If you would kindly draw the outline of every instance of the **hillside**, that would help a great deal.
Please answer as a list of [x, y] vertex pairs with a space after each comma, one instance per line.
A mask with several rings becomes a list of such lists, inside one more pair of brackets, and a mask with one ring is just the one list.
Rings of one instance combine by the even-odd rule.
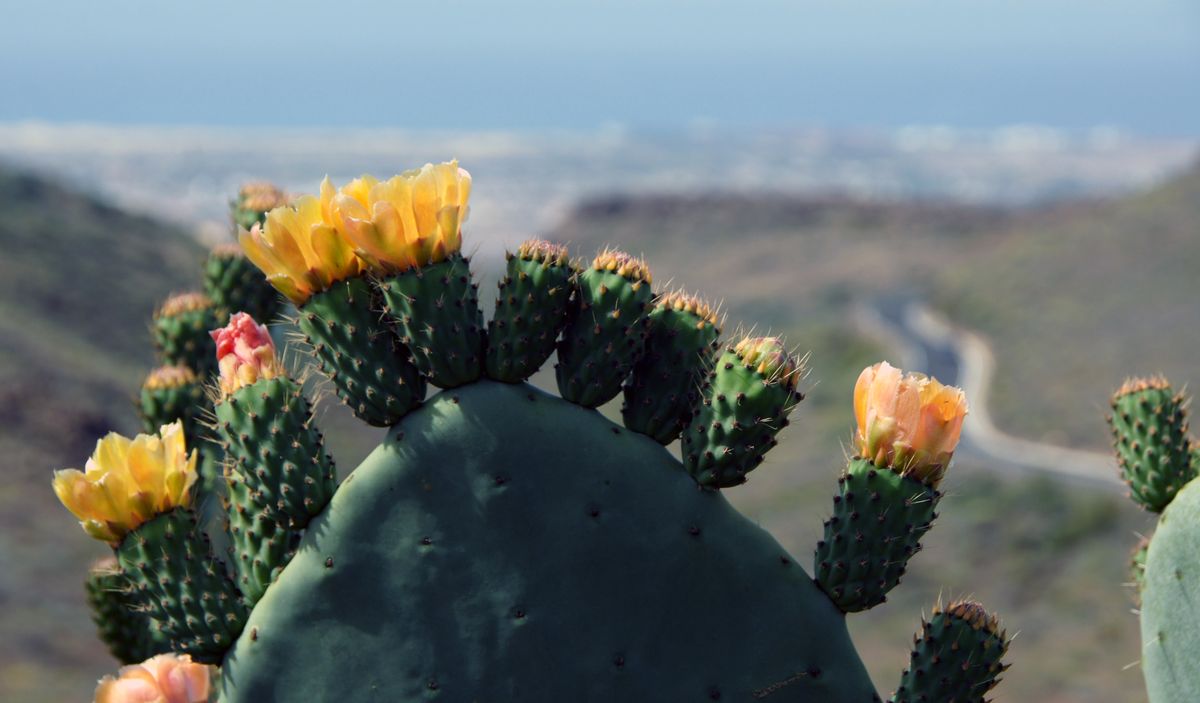
[[990, 235], [975, 255], [942, 272], [934, 299], [955, 321], [984, 333], [994, 348], [998, 364], [993, 407], [998, 422], [1017, 434], [1075, 446], [1106, 447], [1109, 439], [1097, 416], [1107, 407], [1108, 395], [1128, 374], [1164, 373], [1179, 385], [1200, 385], [1200, 369], [1195, 350], [1200, 328], [1200, 168], [1199, 164], [1177, 178], [1146, 193], [1115, 201], [1051, 208], [1013, 220]]
[[129, 215], [36, 177], [0, 170], [0, 381], [0, 446], [5, 480], [0, 486], [0, 609], [0, 700], [77, 701], [113, 663], [96, 643], [82, 597], [82, 579], [89, 561], [104, 554], [104, 547], [82, 537], [77, 525], [65, 517], [49, 487], [51, 469], [82, 465], [100, 435], [114, 429], [128, 433], [138, 428], [130, 399], [153, 360], [147, 322], [157, 301], [173, 290], [194, 285], [203, 250], [185, 235], [148, 219]]

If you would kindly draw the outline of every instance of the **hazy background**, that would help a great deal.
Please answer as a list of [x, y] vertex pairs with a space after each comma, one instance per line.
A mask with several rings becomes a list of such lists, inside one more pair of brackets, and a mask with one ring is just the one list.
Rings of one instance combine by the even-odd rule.
[[[1103, 415], [1108, 393], [1128, 373], [1166, 372], [1179, 385], [1200, 383], [1193, 354], [1200, 322], [1200, 90], [1200, 6], [1192, 2], [807, 2], [476, 2], [382, 3], [9, 3], [0, 26], [0, 458], [0, 648], [0, 700], [86, 701], [98, 677], [115, 669], [87, 619], [81, 584], [87, 563], [105, 549], [85, 538], [48, 489], [51, 469], [80, 465], [104, 431], [139, 429], [129, 401], [154, 361], [146, 321], [166, 293], [196, 287], [207, 245], [230, 238], [227, 201], [245, 180], [267, 178], [299, 193], [369, 172], [382, 175], [457, 156], [476, 181], [466, 237], [482, 292], [493, 290], [500, 252], [534, 233], [565, 241], [582, 257], [609, 243], [648, 255], [657, 277], [724, 301], [730, 324], [772, 329], [812, 355], [808, 397], [767, 464], [728, 496], [805, 564], [827, 512], [852, 422], [848, 394], [859, 369], [881, 358], [953, 375], [966, 358], [954, 345], [973, 334], [995, 358], [995, 375], [970, 391], [978, 433], [960, 451], [934, 531], [887, 606], [850, 618], [855, 640], [883, 696], [895, 685], [920, 613], [940, 597], [974, 596], [999, 612], [1016, 639], [997, 701], [1144, 701], [1126, 554], [1154, 524], [1114, 488]], [[344, 475], [370, 449], [378, 435], [329, 405], [321, 417]], [[913, 309], [951, 326], [943, 343], [921, 338]]]

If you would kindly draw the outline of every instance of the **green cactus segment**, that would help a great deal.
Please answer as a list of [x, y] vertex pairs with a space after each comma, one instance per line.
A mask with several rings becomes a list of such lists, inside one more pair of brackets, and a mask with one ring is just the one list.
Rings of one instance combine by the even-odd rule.
[[493, 319], [488, 323], [486, 364], [487, 376], [497, 380], [513, 383], [522, 382], [538, 370], [554, 350], [558, 335], [564, 325], [573, 288], [575, 272], [569, 261], [526, 257], [520, 253], [508, 255], [506, 276], [500, 281]]
[[126, 579], [114, 561], [93, 567], [85, 582], [86, 598], [101, 639], [115, 658], [123, 665], [139, 663], [155, 655], [169, 651], [169, 646], [151, 619], [139, 608]]
[[885, 601], [887, 593], [898, 584], [906, 570], [908, 561], [921, 547], [919, 540], [927, 532], [936, 516], [935, 508], [942, 495], [934, 488], [888, 469], [881, 469], [866, 460], [853, 459], [839, 481], [839, 493], [834, 498], [833, 514], [824, 524], [824, 539], [818, 543], [814, 558], [814, 571], [817, 582], [834, 603], [845, 612], [856, 612], [871, 608]]
[[707, 395], [682, 437], [682, 452], [685, 466], [701, 486], [718, 488], [734, 486], [745, 482], [747, 474], [761, 464], [766, 453], [777, 444], [776, 434], [788, 424], [787, 416], [803, 396], [795, 390], [794, 374], [780, 379], [773, 370], [765, 372], [747, 363], [731, 348], [720, 356], [709, 378]]
[[224, 564], [211, 555], [207, 539], [197, 525], [195, 517], [188, 509], [178, 509], [158, 516], [126, 535], [117, 552], [119, 563], [134, 589], [137, 598], [171, 643], [172, 649], [189, 654], [196, 660], [207, 663], [219, 663], [228, 649], [240, 633], [247, 617], [247, 609], [237, 588], [226, 574]]
[[1115, 451], [1122, 474], [1135, 501], [1151, 512], [1161, 512], [1171, 501], [1179, 490], [1197, 474], [1189, 452], [1188, 424], [1183, 399], [1164, 383], [1156, 381], [1138, 383], [1127, 391], [1123, 389], [1113, 398], [1111, 420]]
[[315, 294], [299, 309], [298, 326], [313, 348], [321, 369], [332, 381], [339, 397], [363, 421], [376, 426], [391, 426], [424, 399], [427, 384], [409, 360], [409, 352], [380, 317], [374, 291], [366, 278], [356, 277], [334, 283], [330, 289]]
[[995, 618], [988, 615], [978, 603], [958, 601], [944, 611], [936, 611], [930, 621], [923, 623], [922, 630], [915, 638], [910, 662], [892, 699], [893, 703], [983, 703], [986, 695], [999, 681], [999, 676], [1008, 668], [1002, 662], [1008, 643]]
[[311, 407], [297, 383], [284, 376], [259, 381], [238, 390], [216, 405], [217, 432], [230, 460], [227, 472], [231, 485], [243, 480], [251, 490], [244, 492], [231, 492], [231, 500], [237, 501], [240, 495], [250, 500], [245, 509], [264, 510], [279, 524], [292, 529], [301, 529], [326, 506], [337, 487], [334, 461], [325, 453], [322, 436], [313, 422]]
[[1200, 481], [1192, 481], [1179, 493], [1162, 514], [1147, 553], [1144, 586], [1141, 593], [1142, 668], [1149, 698], [1152, 703], [1192, 703], [1200, 699], [1200, 668], [1195, 663], [1200, 647], [1200, 558]]
[[578, 299], [570, 310], [570, 318], [558, 345], [557, 384], [563, 398], [588, 408], [597, 407], [619, 395], [623, 383], [645, 350], [646, 321], [653, 295], [649, 281], [626, 277], [617, 272], [591, 267], [578, 276]]
[[281, 298], [262, 273], [240, 250], [237, 245], [226, 247], [219, 247], [210, 254], [204, 269], [204, 285], [206, 293], [221, 312], [222, 322], [235, 312], [245, 312], [260, 323], [269, 323], [275, 320], [280, 311]]
[[252, 607], [260, 598], [294, 554], [302, 533], [278, 523], [273, 511], [258, 504], [253, 495], [255, 488], [240, 475], [232, 474], [229, 478], [229, 535], [234, 557], [238, 584], [248, 605]]
[[1130, 556], [1130, 561], [1131, 583], [1135, 591], [1135, 601], [1139, 603], [1141, 594], [1145, 587], [1145, 580], [1146, 560], [1150, 542], [1149, 538], [1143, 537], [1133, 550]]
[[656, 305], [649, 315], [649, 334], [645, 354], [636, 364], [624, 388], [623, 421], [630, 430], [646, 434], [665, 446], [678, 438], [700, 404], [701, 392], [710, 372], [720, 330], [713, 322], [690, 311]]
[[[700, 491], [658, 443], [624, 430], [594, 413], [521, 385], [483, 381], [439, 395], [403, 420], [342, 486], [324, 514], [314, 520], [293, 560], [255, 608], [243, 634], [222, 665], [221, 694], [224, 702], [320, 699], [346, 702], [441, 699], [449, 701], [678, 701], [871, 702], [875, 692], [848, 636], [843, 616], [766, 532], [736, 512], [719, 493]], [[537, 446], [538, 461], [530, 461], [529, 447]]]
[[204, 381], [216, 370], [215, 344], [209, 334], [210, 330], [220, 327], [217, 311], [210, 303], [206, 306], [180, 311], [174, 314], [158, 314], [153, 321], [153, 333], [155, 344], [165, 364], [188, 366]]
[[444, 388], [453, 388], [477, 380], [482, 373], [484, 342], [484, 328], [468, 261], [458, 253], [438, 263], [409, 269], [381, 281], [380, 286], [386, 310], [394, 322], [402, 342], [410, 349], [414, 364], [434, 385]]
[[160, 427], [178, 420], [182, 423], [186, 443], [189, 448], [201, 447], [200, 439], [204, 433], [201, 421], [209, 403], [201, 383], [186, 367], [162, 367], [151, 374], [151, 380], [162, 376], [164, 371], [179, 371], [176, 383], [149, 382], [143, 385], [138, 401], [138, 409], [146, 433], [157, 433]]

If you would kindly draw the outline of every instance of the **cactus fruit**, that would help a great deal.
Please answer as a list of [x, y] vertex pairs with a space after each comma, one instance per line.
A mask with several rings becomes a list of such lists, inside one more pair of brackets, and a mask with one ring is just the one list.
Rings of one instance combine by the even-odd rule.
[[788, 352], [778, 338], [747, 337], [728, 348], [717, 361], [709, 377], [708, 393], [683, 436], [682, 444], [686, 467], [700, 485], [708, 487], [728, 487], [744, 483], [747, 474], [761, 463], [766, 453], [777, 444], [775, 436], [787, 423], [787, 417], [803, 396], [797, 389], [798, 378], [803, 374], [803, 363]]
[[[697, 491], [686, 473], [655, 442], [527, 386], [482, 381], [438, 395], [403, 420], [343, 485], [324, 514], [315, 519], [292, 562], [255, 608], [244, 634], [223, 665], [222, 694], [224, 701], [292, 700], [303, 690], [330, 700], [413, 700], [435, 695], [451, 700], [618, 701], [752, 700], [756, 692], [776, 690], [772, 701], [870, 701], [874, 691], [848, 638], [843, 618], [773, 538], [735, 511], [718, 491]], [[330, 675], [330, 652], [353, 652], [353, 675]], [[528, 460], [533, 445], [540, 460]]]
[[1123, 477], [1135, 501], [1151, 512], [1161, 512], [1181, 488], [1197, 474], [1190, 454], [1186, 408], [1182, 396], [1175, 393], [1163, 377], [1129, 379], [1113, 396], [1110, 420], [1114, 441], [1114, 448]]
[[124, 538], [117, 550], [117, 558], [139, 600], [159, 626], [176, 651], [184, 652], [205, 663], [218, 663], [241, 631], [248, 612], [240, 593], [226, 573], [224, 564], [211, 555], [207, 536], [198, 528], [196, 517], [189, 509], [181, 507], [159, 515], [137, 527]]
[[573, 294], [578, 268], [571, 259], [565, 247], [537, 239], [531, 239], [521, 244], [515, 253], [506, 252], [506, 274], [499, 282], [494, 315], [487, 328], [486, 372], [490, 378], [511, 383], [521, 383], [538, 370], [554, 351], [556, 339], [566, 322], [567, 310]]
[[623, 422], [632, 430], [646, 434], [665, 445], [673, 442], [690, 422], [700, 403], [700, 396], [712, 367], [721, 329], [716, 311], [706, 302], [697, 297], [678, 292], [658, 296], [648, 317], [649, 331], [646, 352], [635, 365], [624, 387]]
[[187, 446], [197, 446], [201, 433], [200, 420], [208, 405], [203, 386], [193, 370], [186, 366], [164, 366], [152, 370], [143, 383], [139, 400], [139, 410], [146, 433], [155, 431], [162, 426], [181, 420]]
[[455, 252], [444, 260], [424, 266], [415, 266], [380, 281], [379, 286], [386, 310], [395, 325], [401, 341], [411, 352], [413, 364], [435, 385], [442, 388], [451, 388], [475, 381], [482, 375], [484, 347], [484, 326], [478, 305], [477, 286], [472, 281], [468, 260]]
[[[635, 701], [742, 700], [858, 702], [879, 700], [848, 635], [844, 613], [876, 602], [896, 576], [870, 559], [911, 550], [932, 516], [904, 510], [916, 487], [934, 491], [952, 455], [965, 407], [959, 391], [879, 365], [866, 370], [854, 392], [860, 442], [838, 500], [877, 512], [846, 512], [831, 537], [844, 561], [867, 560], [852, 589], [811, 577], [769, 535], [731, 508], [719, 489], [741, 483], [772, 446], [798, 400], [802, 363], [776, 338], [742, 338], [716, 362], [717, 319], [710, 307], [687, 295], [655, 295], [645, 262], [610, 250], [576, 273], [563, 249], [527, 242], [510, 261], [490, 339], [481, 327], [467, 260], [459, 253], [471, 178], [452, 161], [380, 181], [367, 176], [270, 211], [261, 224], [239, 234], [248, 257], [299, 310], [299, 323], [340, 392], [366, 422], [390, 427], [380, 446], [339, 486], [300, 384], [287, 377], [266, 329], [241, 312], [213, 335], [220, 372], [215, 427], [227, 453], [224, 478], [235, 578], [215, 559], [194, 515], [197, 454], [187, 454], [180, 422], [161, 430], [158, 437], [103, 439], [85, 472], [56, 473], [54, 488], [88, 533], [113, 545], [138, 602], [156, 621], [173, 649], [221, 665], [221, 701], [340, 700]], [[520, 381], [538, 369], [559, 335], [556, 374], [563, 398], [554, 398]], [[624, 429], [591, 410], [625, 390]], [[957, 605], [934, 625], [947, 631], [978, 619]], [[883, 487], [853, 501], [844, 487], [860, 479]], [[958, 663], [969, 674], [994, 672], [991, 658]], [[426, 402], [418, 368], [444, 390]], [[388, 312], [411, 343], [416, 365], [387, 321]], [[682, 427], [681, 462], [663, 448]], [[936, 668], [954, 657], [934, 652], [919, 666]]]
[[212, 342], [207, 332], [219, 325], [218, 313], [211, 299], [202, 293], [195, 292], [175, 295], [167, 299], [156, 311], [153, 322], [154, 342], [165, 364], [186, 366], [192, 369], [201, 380], [205, 380], [214, 369], [215, 361]]
[[86, 596], [100, 638], [115, 658], [122, 664], [137, 663], [168, 650], [168, 644], [150, 619], [138, 606], [130, 591], [129, 584], [120, 569], [115, 558], [110, 556], [99, 561], [90, 568], [85, 584]]
[[996, 617], [988, 614], [980, 604], [970, 601], [955, 601], [944, 609], [935, 607], [931, 620], [922, 622], [922, 631], [915, 636], [910, 665], [905, 671], [892, 699], [892, 703], [982, 703], [986, 694], [999, 682], [999, 675], [1008, 668], [1001, 663], [1009, 642]]
[[887, 593], [898, 584], [911, 557], [920, 549], [920, 540], [931, 526], [941, 494], [937, 489], [957, 444], [967, 407], [962, 391], [919, 374], [905, 374], [884, 362], [865, 369], [855, 387], [856, 441], [858, 456], [851, 459], [839, 483], [839, 493], [834, 498], [833, 515], [825, 522], [823, 539], [818, 543], [814, 558], [815, 579], [844, 612], [866, 610], [885, 601]]
[[558, 345], [558, 362], [555, 368], [558, 388], [563, 398], [590, 408], [598, 407], [616, 396], [634, 364], [644, 354], [647, 314], [653, 297], [651, 272], [644, 261], [619, 251], [607, 250], [597, 256], [589, 267], [577, 277], [577, 298], [569, 309], [569, 318]]
[[381, 320], [377, 311], [377, 295], [365, 278], [356, 277], [334, 283], [331, 288], [314, 295], [300, 307], [297, 325], [313, 349], [320, 368], [332, 381], [339, 397], [359, 418], [371, 425], [386, 427], [392, 425], [423, 400], [426, 392], [426, 381], [411, 362], [409, 351]]
[[335, 491], [336, 477], [332, 459], [324, 452], [323, 439], [313, 424], [311, 409], [298, 384], [287, 377], [277, 359], [273, 342], [265, 327], [257, 324], [245, 313], [237, 313], [226, 327], [214, 332], [220, 369], [220, 399], [215, 408], [217, 434], [227, 454], [226, 477], [229, 487], [230, 534], [239, 584], [248, 604], [253, 606], [295, 550], [302, 529], [324, 508]]
[[[256, 224], [262, 224], [265, 220], [266, 215], [270, 210], [285, 205], [288, 199], [286, 194], [283, 190], [271, 183], [265, 182], [254, 182], [244, 184], [239, 190], [237, 196], [230, 204], [231, 217], [236, 228], [249, 230]], [[232, 308], [236, 310], [245, 308]]]
[[205, 292], [219, 310], [222, 324], [233, 312], [243, 311], [255, 319], [268, 323], [274, 321], [280, 310], [280, 297], [267, 281], [262, 272], [248, 259], [240, 246], [233, 242], [213, 248], [204, 266], [204, 284]]

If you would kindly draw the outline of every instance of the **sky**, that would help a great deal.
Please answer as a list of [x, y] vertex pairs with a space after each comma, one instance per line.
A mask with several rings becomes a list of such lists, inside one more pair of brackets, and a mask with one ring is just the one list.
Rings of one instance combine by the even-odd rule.
[[730, 127], [889, 127], [928, 123], [976, 129], [1026, 123], [1078, 130], [1104, 126], [1147, 135], [1194, 136], [1200, 131], [1200, 4], [1194, 0], [586, 0], [428, 0], [421, 2], [207, 0], [200, 2], [66, 0], [6, 3], [0, 20], [0, 120], [150, 124], [544, 130], [625, 126], [653, 130], [700, 124]]

